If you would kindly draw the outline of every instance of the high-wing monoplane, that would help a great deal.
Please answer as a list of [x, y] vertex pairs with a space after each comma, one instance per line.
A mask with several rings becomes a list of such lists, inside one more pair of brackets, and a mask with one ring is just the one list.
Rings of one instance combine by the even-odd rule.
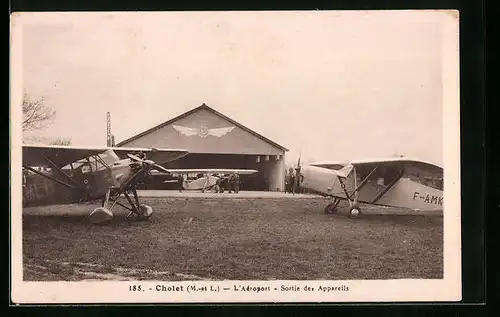
[[[257, 170], [249, 169], [168, 169], [169, 172], [173, 174], [190, 175], [197, 175], [193, 178], [184, 177], [182, 187], [185, 190], [199, 190], [202, 192], [208, 191], [221, 192], [225, 191], [221, 183], [229, 181], [231, 174], [246, 175], [250, 175], [258, 172]], [[151, 175], [160, 175], [164, 173], [158, 172], [152, 171]], [[179, 182], [176, 180], [167, 180], [164, 182]]]
[[333, 199], [324, 209], [325, 213], [336, 213], [339, 202], [345, 199], [349, 204], [349, 217], [357, 217], [361, 212], [360, 203], [403, 208], [418, 211], [443, 211], [443, 168], [434, 164], [419, 160], [399, 157], [395, 158], [365, 160], [346, 162], [324, 162], [312, 163], [300, 167], [300, 156], [296, 168], [296, 176], [293, 192], [297, 191], [299, 187], [307, 191]]
[[[166, 163], [180, 158], [188, 154], [188, 151], [180, 149], [110, 148], [106, 147], [98, 148], [55, 146], [23, 145], [23, 157], [22, 161], [23, 173], [23, 207], [46, 205], [55, 205], [87, 202], [102, 199], [102, 206], [95, 209], [89, 214], [88, 219], [93, 223], [99, 223], [109, 221], [113, 216], [112, 210], [115, 205], [119, 205], [130, 211], [126, 219], [144, 220], [150, 218], [153, 212], [151, 207], [140, 203], [136, 188], [137, 184], [144, 181], [152, 169], [168, 173], [169, 171], [152, 161], [153, 156], [156, 160]], [[130, 206], [121, 203], [118, 199], [123, 194], [127, 200]]]

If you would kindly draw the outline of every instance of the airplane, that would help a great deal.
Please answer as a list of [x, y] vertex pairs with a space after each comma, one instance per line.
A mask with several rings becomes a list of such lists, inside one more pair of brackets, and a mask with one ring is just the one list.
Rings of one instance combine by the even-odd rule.
[[443, 168], [429, 162], [401, 157], [353, 161], [349, 162], [317, 162], [300, 166], [300, 155], [295, 169], [297, 176], [293, 188], [293, 194], [300, 188], [306, 191], [324, 196], [333, 199], [323, 210], [327, 214], [339, 212], [337, 208], [340, 201], [345, 200], [349, 203], [348, 218], [358, 217], [361, 213], [360, 203], [408, 209], [415, 211], [425, 211], [438, 212], [443, 210]]
[[[223, 194], [224, 190], [221, 184], [222, 182], [227, 181], [229, 177], [224, 175], [232, 174], [233, 173], [241, 175], [249, 175], [257, 173], [257, 170], [249, 169], [167, 169], [171, 174], [198, 175], [203, 174], [203, 176], [196, 177], [195, 179], [184, 178], [183, 185], [183, 190], [200, 190], [202, 193], [206, 191], [212, 191]], [[163, 174], [162, 172], [154, 171], [154, 170], [150, 173], [154, 176]], [[163, 183], [171, 183], [178, 182], [177, 180], [167, 180]]]
[[[146, 159], [146, 155], [154, 156], [166, 163], [180, 158], [188, 154], [188, 150], [178, 149], [156, 149], [134, 148], [100, 147], [86, 147], [22, 145], [23, 189], [23, 207], [82, 203], [102, 199], [100, 207], [94, 209], [87, 218], [92, 224], [105, 223], [112, 219], [113, 215], [112, 210], [116, 204], [130, 211], [126, 219], [144, 220], [149, 219], [153, 212], [152, 207], [140, 203], [135, 186], [146, 179], [152, 169], [159, 170], [165, 173], [170, 172], [150, 159]], [[117, 200], [123, 194], [130, 205], [128, 207]], [[133, 194], [133, 201], [129, 194]]]

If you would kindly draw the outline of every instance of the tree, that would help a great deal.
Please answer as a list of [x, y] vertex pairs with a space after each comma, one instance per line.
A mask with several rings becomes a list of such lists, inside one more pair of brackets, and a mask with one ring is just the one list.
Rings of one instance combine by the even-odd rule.
[[44, 128], [51, 123], [55, 115], [55, 111], [44, 103], [44, 98], [35, 99], [30, 97], [25, 93], [23, 97], [23, 101], [22, 108], [23, 115], [22, 130], [27, 131], [39, 130]]
[[64, 138], [60, 137], [60, 138], [55, 139], [49, 142], [51, 143], [48, 144], [53, 145], [60, 145], [67, 146], [71, 145], [71, 139], [69, 138]]
[[30, 144], [41, 144], [46, 143], [46, 139], [42, 137], [38, 136], [23, 136], [23, 143]]
[[38, 136], [28, 136], [30, 137], [25, 137], [23, 138], [23, 142], [27, 144], [42, 144], [57, 145], [61, 145], [68, 146], [72, 144], [71, 138], [66, 138], [62, 137], [51, 139], [53, 138], [49, 138]]
[[71, 145], [71, 139], [61, 137], [54, 139], [46, 138], [39, 135], [29, 135], [29, 132], [45, 129], [52, 122], [56, 113], [52, 108], [46, 105], [43, 97], [38, 99], [32, 98], [26, 93], [24, 93], [22, 106], [23, 118], [22, 126], [23, 134], [23, 142], [30, 144], [39, 144], [62, 145]]

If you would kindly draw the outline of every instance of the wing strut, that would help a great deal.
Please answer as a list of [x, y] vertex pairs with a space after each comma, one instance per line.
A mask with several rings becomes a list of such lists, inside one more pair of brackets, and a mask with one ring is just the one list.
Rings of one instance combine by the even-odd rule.
[[371, 203], [374, 204], [386, 194], [396, 183], [404, 174], [403, 168], [402, 170], [401, 168], [397, 176], [388, 184], [384, 190], [379, 193]]
[[378, 166], [374, 167], [371, 172], [363, 179], [361, 183], [357, 186], [356, 187], [354, 191], [357, 192], [367, 183], [369, 178], [378, 168]]
[[74, 188], [78, 187], [78, 186], [71, 177], [67, 174], [58, 166], [53, 162], [46, 156], [40, 151], [39, 150], [39, 154], [48, 162], [51, 167], [55, 169], [64, 175], [75, 187], [72, 188]]
[[35, 173], [52, 180], [60, 184], [68, 187], [74, 189], [78, 189], [78, 188], [72, 185], [58, 179], [52, 176], [42, 172], [40, 172], [33, 168], [28, 166], [23, 166], [23, 168], [25, 168]]
[[[354, 168], [354, 176], [355, 188], [351, 194], [349, 194], [348, 189], [347, 191], [346, 186], [343, 181], [341, 176], [337, 176], [338, 179], [341, 185], [341, 187], [351, 207], [352, 207], [352, 205], [357, 203], [357, 199], [359, 191], [368, 181], [370, 176], [378, 169], [378, 166], [375, 166], [367, 176], [363, 179], [359, 185], [357, 185], [357, 171], [355, 167]], [[351, 197], [355, 196], [354, 200], [353, 204]]]

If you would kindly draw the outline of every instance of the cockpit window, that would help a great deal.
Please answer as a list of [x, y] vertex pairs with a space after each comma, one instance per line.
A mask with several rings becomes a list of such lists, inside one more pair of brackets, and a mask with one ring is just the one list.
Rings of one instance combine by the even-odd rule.
[[[71, 170], [71, 169], [77, 170], [81, 168], [82, 173], [87, 173], [87, 169], [96, 170], [100, 170], [105, 169], [110, 166], [119, 161], [119, 158], [114, 151], [109, 150], [96, 156], [91, 156], [87, 158], [82, 159], [67, 165], [61, 169], [66, 170]], [[83, 172], [83, 169], [85, 165], [87, 166]], [[91, 163], [89, 168], [88, 163]], [[72, 164], [72, 168], [71, 167]]]
[[405, 177], [415, 182], [417, 182], [423, 185], [431, 187], [436, 189], [443, 190], [443, 176], [442, 169], [436, 167], [436, 168], [427, 167], [426, 165], [421, 165], [415, 166], [417, 165], [408, 164], [405, 169]]
[[114, 164], [115, 162], [119, 160], [119, 158], [114, 151], [110, 150], [107, 151], [99, 155], [100, 159], [107, 165], [109, 166]]

